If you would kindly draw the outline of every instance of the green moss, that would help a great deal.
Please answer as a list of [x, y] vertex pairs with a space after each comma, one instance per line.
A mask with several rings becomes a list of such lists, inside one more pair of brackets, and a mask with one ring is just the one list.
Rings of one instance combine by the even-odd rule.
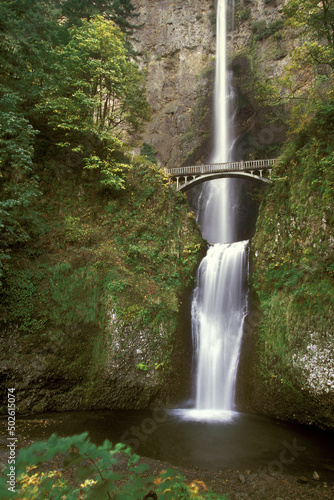
[[[332, 261], [334, 249], [332, 239], [334, 224], [331, 203], [334, 192], [334, 147], [331, 140], [330, 133], [334, 125], [334, 112], [331, 106], [320, 108], [311, 123], [291, 141], [274, 172], [273, 183], [260, 210], [256, 233], [253, 243], [253, 251], [257, 253], [254, 261], [253, 286], [257, 291], [263, 310], [263, 318], [259, 326], [259, 347], [262, 376], [269, 381], [272, 377], [295, 390], [307, 390], [303, 385], [301, 368], [293, 362], [294, 356], [301, 352], [307, 352], [310, 333], [316, 332], [318, 336], [326, 336], [329, 348], [333, 344], [334, 298], [334, 286]], [[327, 412], [325, 402], [322, 411], [324, 416]]]
[[242, 9], [238, 14], [238, 20], [241, 22], [243, 22], [250, 19], [251, 17], [251, 10], [248, 8], [244, 9]]
[[280, 31], [284, 28], [284, 19], [278, 19], [272, 22], [268, 26], [265, 19], [261, 19], [253, 23], [252, 27], [252, 31], [257, 41], [260, 41], [274, 35], [275, 34]]
[[[52, 394], [56, 385], [58, 395], [51, 404], [59, 409], [86, 407], [99, 397], [106, 375], [106, 364], [118, 357], [112, 332], [107, 332], [106, 325], [110, 323], [110, 312], [116, 313], [118, 333], [121, 332], [120, 362], [125, 362], [124, 353], [135, 351], [139, 332], [148, 351], [147, 366], [157, 374], [155, 384], [162, 383], [172, 369], [169, 365], [177, 328], [181, 293], [193, 283], [197, 264], [202, 248], [202, 238], [184, 195], [175, 192], [159, 168], [139, 157], [127, 172], [125, 191], [117, 195], [103, 192], [96, 182], [84, 182], [71, 173], [50, 185], [48, 173], [42, 180], [42, 188], [47, 195], [43, 201], [43, 220], [50, 230], [30, 244], [30, 253], [25, 246], [13, 253], [10, 268], [5, 276], [2, 297], [1, 319], [7, 321], [3, 326], [3, 333], [16, 328], [20, 347], [20, 370], [22, 378], [29, 369], [29, 360], [39, 356], [42, 361], [40, 367], [43, 373], [34, 383], [35, 390], [41, 390], [40, 410], [48, 408], [50, 396], [43, 392], [44, 376]], [[125, 407], [136, 403], [140, 407], [157, 392], [156, 386], [148, 387], [150, 380], [143, 378], [132, 395], [117, 393], [118, 403]], [[18, 391], [22, 389], [21, 400], [35, 411], [37, 402], [29, 394], [29, 389], [16, 375], [15, 380]], [[130, 378], [140, 373], [135, 361], [123, 367], [124, 373]], [[33, 251], [35, 247], [44, 249], [39, 255]]]

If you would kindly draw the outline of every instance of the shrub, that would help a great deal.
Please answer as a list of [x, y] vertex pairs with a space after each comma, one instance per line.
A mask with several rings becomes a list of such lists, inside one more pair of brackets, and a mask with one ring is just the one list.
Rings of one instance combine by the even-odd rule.
[[257, 39], [261, 39], [257, 37], [261, 36], [265, 31], [266, 29], [266, 23], [265, 19], [260, 19], [262, 20], [255, 21], [252, 26], [252, 31], [256, 36]]
[[[69, 500], [79, 499], [84, 500], [114, 500], [119, 499], [136, 500], [143, 497], [151, 490], [155, 491], [160, 500], [175, 499], [187, 500], [196, 496], [197, 500], [206, 499], [227, 500], [225, 496], [219, 496], [209, 493], [198, 494], [198, 488], [186, 485], [185, 480], [178, 472], [172, 469], [162, 472], [156, 478], [147, 473], [148, 466], [142, 464], [138, 465], [139, 456], [132, 454], [130, 448], [119, 442], [114, 447], [107, 439], [99, 448], [88, 439], [88, 432], [71, 437], [58, 437], [54, 434], [45, 442], [37, 442], [20, 451], [16, 462], [17, 494], [8, 490], [7, 475], [9, 466], [0, 480], [0, 487], [3, 499], [8, 498], [31, 500], [38, 498], [48, 498], [56, 500], [64, 499]], [[129, 478], [127, 482], [122, 481], [122, 475], [113, 470], [120, 457], [121, 453], [127, 460]], [[75, 465], [76, 477], [75, 484], [66, 478], [63, 470]], [[56, 469], [53, 461], [56, 457], [63, 461], [63, 467]]]
[[247, 20], [251, 17], [251, 13], [250, 9], [242, 9], [239, 14], [239, 18], [240, 22], [246, 21]]
[[267, 26], [266, 22], [263, 18], [262, 20], [256, 21], [252, 26], [252, 31], [254, 34], [256, 38], [256, 40], [262, 40], [271, 36], [283, 29], [284, 25], [284, 21], [282, 19], [278, 19], [274, 21]]

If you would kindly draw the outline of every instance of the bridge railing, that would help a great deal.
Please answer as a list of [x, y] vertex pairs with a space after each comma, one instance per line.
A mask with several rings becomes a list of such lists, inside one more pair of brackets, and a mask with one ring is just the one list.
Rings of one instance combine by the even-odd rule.
[[225, 171], [244, 171], [262, 169], [269, 169], [276, 163], [277, 159], [266, 159], [264, 160], [255, 160], [236, 162], [227, 162], [223, 163], [207, 164], [183, 167], [172, 168], [170, 169], [165, 169], [167, 174], [174, 176], [178, 176], [202, 174], [206, 174]]

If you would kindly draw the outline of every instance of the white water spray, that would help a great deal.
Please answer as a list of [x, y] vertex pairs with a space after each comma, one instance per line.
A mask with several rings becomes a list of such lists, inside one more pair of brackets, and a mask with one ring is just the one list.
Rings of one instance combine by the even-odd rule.
[[[201, 196], [199, 219], [203, 236], [212, 244], [198, 269], [197, 284], [192, 303], [192, 327], [196, 361], [196, 394], [195, 411], [191, 412], [191, 418], [214, 418], [228, 420], [234, 408], [235, 386], [244, 321], [247, 311], [247, 295], [245, 283], [248, 270], [248, 241], [235, 242], [236, 236], [236, 221], [234, 208], [238, 205], [238, 197], [237, 184], [231, 179], [221, 179], [206, 183]], [[214, 150], [211, 162], [216, 163], [230, 161], [229, 114], [229, 105], [232, 95], [227, 68], [227, 28], [228, 0], [218, 0], [217, 15], [217, 41], [215, 95], [215, 121]]]

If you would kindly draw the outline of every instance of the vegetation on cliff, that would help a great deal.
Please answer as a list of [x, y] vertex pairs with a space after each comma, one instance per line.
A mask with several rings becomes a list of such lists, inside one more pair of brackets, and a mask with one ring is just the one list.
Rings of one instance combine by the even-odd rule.
[[37, 167], [44, 161], [46, 149], [60, 164], [65, 162], [78, 171], [81, 167], [98, 170], [103, 184], [116, 190], [122, 188], [122, 178], [127, 167], [122, 159], [124, 135], [138, 130], [143, 120], [148, 120], [149, 112], [146, 100], [143, 76], [129, 56], [124, 35], [113, 22], [98, 16], [87, 21], [83, 19], [80, 26], [71, 26], [70, 18], [66, 19], [60, 5], [32, 0], [31, 2], [2, 2], [1, 7], [2, 30], [1, 35], [0, 122], [1, 157], [0, 198], [0, 224], [2, 236], [0, 246], [0, 275], [14, 245], [24, 243], [41, 230], [32, 203], [39, 196]]
[[333, 74], [333, 29], [334, 7], [330, 2], [306, 2], [302, 4], [290, 0], [286, 10], [288, 22], [299, 26], [307, 36], [307, 41], [292, 54], [292, 60], [280, 81], [285, 90], [284, 96], [289, 110], [289, 138], [279, 162], [274, 172], [273, 184], [260, 211], [253, 247], [256, 256], [253, 282], [259, 296], [263, 310], [263, 317], [259, 327], [259, 347], [260, 365], [258, 369], [267, 384], [267, 398], [279, 398], [279, 393], [284, 393], [285, 401], [289, 401], [289, 409], [281, 411], [282, 416], [291, 418], [291, 414], [303, 421], [317, 420], [321, 425], [334, 426], [333, 412], [334, 374], [331, 360], [333, 351], [333, 314], [334, 298], [333, 235], [334, 221], [332, 207], [334, 196], [334, 147], [332, 141], [334, 127]]

